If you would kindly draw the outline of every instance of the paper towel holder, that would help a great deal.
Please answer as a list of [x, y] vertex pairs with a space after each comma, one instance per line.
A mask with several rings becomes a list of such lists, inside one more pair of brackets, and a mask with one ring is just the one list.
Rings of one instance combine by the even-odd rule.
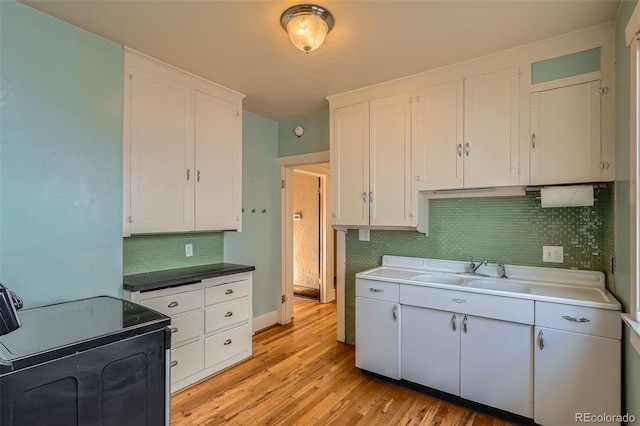
[[[551, 185], [531, 186], [527, 186], [525, 189], [526, 192], [540, 192], [541, 189], [547, 187], [552, 187], [573, 186], [577, 184], [567, 184], [565, 185]], [[594, 189], [594, 199], [600, 195], [601, 189], [606, 188], [606, 183], [591, 183]], [[540, 200], [540, 195], [534, 197], [538, 200]], [[589, 183], [583, 184], [588, 185]]]

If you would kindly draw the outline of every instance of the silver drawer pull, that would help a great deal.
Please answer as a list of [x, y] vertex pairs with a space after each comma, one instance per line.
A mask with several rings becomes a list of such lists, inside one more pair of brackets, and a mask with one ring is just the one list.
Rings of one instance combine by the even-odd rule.
[[566, 315], [563, 315], [562, 318], [564, 318], [566, 320], [573, 322], [577, 322], [581, 323], [590, 322], [590, 320], [586, 318], [582, 318], [578, 319], [577, 318]]
[[384, 292], [384, 290], [379, 288], [369, 288], [370, 291], [378, 293], [379, 292]]
[[459, 304], [466, 303], [466, 300], [457, 298], [456, 299], [452, 299], [452, 301]]
[[174, 334], [178, 332], [179, 331], [178, 327], [172, 327], [171, 329], [171, 333]]
[[543, 332], [541, 329], [538, 334], [537, 340], [540, 350], [543, 350], [544, 348]]
[[453, 314], [453, 316], [451, 320], [452, 330], [455, 332], [457, 329], [456, 322], [457, 318], [456, 314]]
[[233, 289], [227, 289], [225, 293], [225, 295], [233, 294]]
[[233, 316], [233, 312], [230, 311], [226, 313], [225, 316], [225, 317], [229, 317]]
[[175, 301], [171, 301], [173, 302], [169, 303], [168, 308], [171, 308], [179, 306], [179, 302]]
[[224, 343], [225, 347], [226, 345], [230, 345], [232, 342], [232, 340], [231, 339], [227, 339]]
[[170, 366], [172, 367], [176, 367], [178, 365], [178, 361], [174, 360], [173, 362], [172, 360]]

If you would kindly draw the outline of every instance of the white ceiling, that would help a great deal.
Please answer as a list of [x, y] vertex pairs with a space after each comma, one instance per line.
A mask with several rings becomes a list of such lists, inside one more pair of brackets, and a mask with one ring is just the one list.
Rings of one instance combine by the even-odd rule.
[[262, 116], [278, 121], [327, 110], [326, 96], [421, 72], [615, 19], [621, 0], [574, 0], [430, 1], [352, 1], [320, 0], [316, 1], [335, 15], [336, 24], [319, 50], [306, 54], [293, 47], [279, 22], [280, 13], [297, 2], [286, 1], [90, 0], [22, 0], [28, 5], [118, 43], [122, 44], [245, 94], [244, 108]]

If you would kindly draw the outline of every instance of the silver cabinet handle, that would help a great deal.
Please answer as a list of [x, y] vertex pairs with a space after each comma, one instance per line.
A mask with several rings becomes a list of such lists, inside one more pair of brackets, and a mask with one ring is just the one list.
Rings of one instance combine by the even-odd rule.
[[465, 315], [463, 319], [463, 324], [462, 322], [463, 328], [464, 333], [467, 333], [468, 329], [467, 324], [467, 316]]
[[536, 136], [534, 132], [531, 137], [531, 142], [533, 150], [534, 149], [536, 148]]
[[231, 339], [227, 339], [223, 344], [226, 346], [231, 344], [232, 342], [232, 340]]
[[197, 182], [200, 182], [200, 179], [201, 173], [198, 169], [197, 174]]
[[170, 308], [176, 307], [179, 306], [179, 302], [175, 301], [171, 301], [173, 302], [169, 303], [167, 307]]
[[172, 334], [174, 334], [178, 332], [179, 331], [178, 327], [172, 327], [171, 330], [170, 330]]
[[466, 302], [466, 300], [457, 298], [451, 300], [456, 303], [461, 304]]
[[233, 312], [230, 311], [226, 313], [225, 316], [225, 317], [229, 317], [233, 316]]
[[363, 199], [363, 203], [366, 203], [367, 201], [367, 193], [365, 190], [362, 194]]
[[540, 330], [537, 337], [537, 343], [541, 351], [542, 350], [544, 349], [543, 335], [543, 331], [541, 330]]
[[370, 288], [368, 289], [372, 292], [384, 292], [384, 290], [379, 288]]
[[581, 323], [590, 322], [590, 320], [584, 317], [579, 319], [567, 315], [563, 315], [562, 318], [564, 318], [566, 320], [573, 322], [577, 322]]
[[458, 144], [457, 146], [458, 152], [458, 156], [461, 157], [463, 156], [463, 148], [462, 144]]
[[172, 367], [176, 367], [178, 365], [178, 361], [174, 360], [173, 362], [172, 360], [170, 366]]
[[456, 314], [454, 314], [451, 320], [452, 329], [455, 333], [457, 330], [456, 321], [457, 317]]
[[233, 294], [233, 289], [228, 289], [225, 291], [225, 295]]
[[392, 310], [392, 316], [394, 321], [397, 321], [397, 305], [394, 305], [394, 306]]
[[467, 142], [465, 146], [466, 156], [469, 157], [470, 155], [470, 144], [468, 143]]
[[369, 199], [370, 203], [373, 203], [373, 192], [369, 192]]
[[190, 179], [190, 169], [187, 169], [186, 172], [186, 180], [189, 181]]

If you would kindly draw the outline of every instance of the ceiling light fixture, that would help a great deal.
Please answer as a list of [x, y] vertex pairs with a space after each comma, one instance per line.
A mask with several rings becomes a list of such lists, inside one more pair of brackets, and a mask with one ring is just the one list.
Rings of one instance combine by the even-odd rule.
[[328, 10], [323, 7], [311, 4], [302, 4], [293, 6], [284, 11], [280, 18], [280, 22], [283, 28], [288, 34], [293, 44], [299, 49], [307, 53], [316, 49], [322, 44], [327, 33], [329, 33], [334, 26], [335, 20], [333, 16]]

